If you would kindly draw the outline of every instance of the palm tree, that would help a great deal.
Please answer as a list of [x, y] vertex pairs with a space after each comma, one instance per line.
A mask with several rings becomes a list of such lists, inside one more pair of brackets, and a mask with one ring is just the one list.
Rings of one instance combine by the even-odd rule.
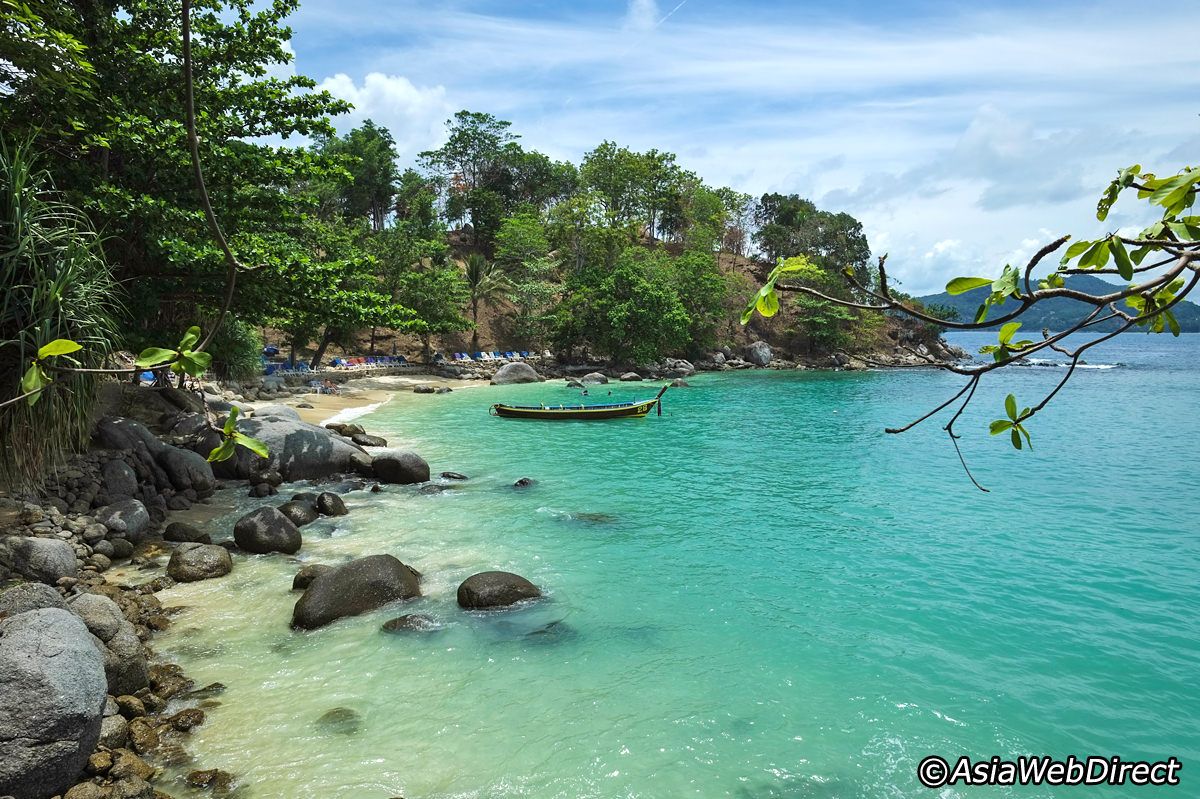
[[494, 262], [489, 262], [481, 253], [471, 253], [466, 260], [466, 280], [469, 291], [470, 306], [474, 325], [471, 342], [471, 352], [478, 351], [478, 311], [481, 303], [489, 303], [504, 298], [512, 288], [511, 281], [501, 267]]

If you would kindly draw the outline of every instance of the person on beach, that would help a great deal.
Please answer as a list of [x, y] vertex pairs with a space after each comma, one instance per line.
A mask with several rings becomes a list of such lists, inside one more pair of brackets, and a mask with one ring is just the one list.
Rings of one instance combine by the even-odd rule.
[[338, 392], [338, 387], [332, 380], [327, 378], [323, 384], [326, 394], [336, 395]]

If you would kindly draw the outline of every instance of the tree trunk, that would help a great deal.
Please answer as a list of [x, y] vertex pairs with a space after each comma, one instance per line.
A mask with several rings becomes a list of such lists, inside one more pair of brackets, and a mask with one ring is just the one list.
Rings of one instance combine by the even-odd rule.
[[432, 361], [431, 338], [430, 334], [422, 334], [422, 347], [423, 359], [426, 363], [430, 363]]
[[377, 327], [370, 327], [369, 354], [371, 355], [375, 355], [376, 339]]
[[322, 359], [328, 346], [332, 341], [332, 336], [329, 328], [326, 329], [319, 343], [316, 351], [309, 365], [311, 369], [315, 370], [319, 368]]
[[479, 351], [478, 322], [478, 300], [473, 298], [471, 302], [472, 315], [472, 319], [474, 326], [471, 341], [471, 350], [472, 354]]

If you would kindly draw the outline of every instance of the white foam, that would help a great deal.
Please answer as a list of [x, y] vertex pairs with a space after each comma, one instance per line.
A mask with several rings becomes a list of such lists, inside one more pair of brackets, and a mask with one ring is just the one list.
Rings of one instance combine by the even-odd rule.
[[331, 424], [340, 424], [349, 422], [355, 419], [375, 411], [386, 403], [386, 400], [380, 402], [374, 403], [359, 407], [347, 408], [320, 422], [320, 426]]

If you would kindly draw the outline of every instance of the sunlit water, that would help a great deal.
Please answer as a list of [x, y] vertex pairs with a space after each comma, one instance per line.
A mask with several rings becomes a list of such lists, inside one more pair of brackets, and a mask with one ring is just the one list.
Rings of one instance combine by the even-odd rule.
[[[1116, 754], [1126, 759], [1181, 757], [1185, 787], [1200, 764], [1200, 549], [1194, 467], [1200, 432], [1195, 414], [1200, 378], [1200, 336], [1120, 340], [1089, 359], [1119, 368], [1083, 370], [1032, 428], [1034, 451], [1018, 453], [986, 432], [1009, 390], [1030, 405], [1063, 374], [1051, 365], [1010, 371], [987, 380], [959, 424], [966, 461], [990, 494], [973, 489], [937, 420], [898, 437], [881, 431], [920, 415], [957, 391], [961, 378], [925, 370], [857, 373], [763, 372], [697, 376], [691, 389], [668, 391], [663, 417], [600, 423], [541, 423], [488, 417], [490, 402], [576, 399], [560, 382], [400, 398], [362, 420], [371, 432], [414, 444], [435, 469], [467, 472], [471, 480], [435, 497], [404, 486], [348, 495], [349, 516], [310, 525], [299, 558], [237, 556], [232, 577], [175, 588], [165, 597], [188, 608], [156, 646], [198, 680], [229, 685], [192, 739], [197, 765], [233, 771], [248, 797], [744, 797], [1050, 797], [1054, 789], [962, 788], [934, 794], [916, 783], [915, 764], [925, 755]], [[302, 634], [288, 629], [297, 563], [332, 563], [384, 551], [423, 571], [425, 598]], [[530, 611], [480, 616], [458, 610], [454, 590], [463, 577], [489, 568], [517, 571], [543, 587], [550, 598]], [[440, 632], [396, 637], [378, 629], [391, 616], [420, 611], [442, 620]], [[362, 727], [350, 735], [322, 729], [314, 720], [338, 706], [360, 713]], [[655, 385], [619, 384], [595, 392], [630, 399], [653, 393]], [[1100, 787], [1087, 796], [1128, 796], [1137, 790]], [[509, 487], [522, 475], [540, 481], [526, 492]], [[213, 527], [225, 536], [236, 513]]]

